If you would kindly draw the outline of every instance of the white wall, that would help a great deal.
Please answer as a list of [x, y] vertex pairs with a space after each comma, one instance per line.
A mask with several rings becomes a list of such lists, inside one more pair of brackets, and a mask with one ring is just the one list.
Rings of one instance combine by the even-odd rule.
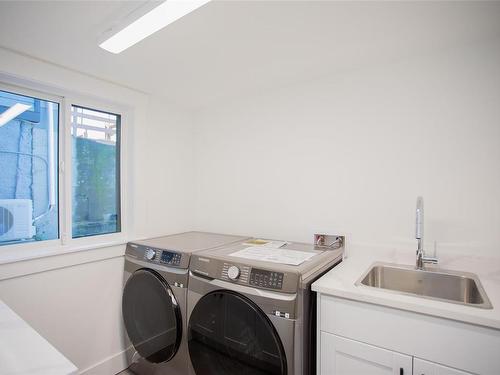
[[[123, 262], [124, 246], [120, 245], [38, 259], [0, 265], [0, 299], [4, 301], [74, 363], [80, 370], [90, 374], [111, 374], [124, 369], [124, 359], [121, 354], [125, 347], [124, 334], [121, 315], [121, 296], [123, 277]], [[76, 91], [81, 94], [104, 99], [132, 109], [133, 121], [125, 151], [128, 155], [127, 176], [127, 201], [129, 209], [126, 219], [130, 221], [128, 239], [149, 237], [189, 230], [191, 225], [192, 167], [193, 157], [191, 144], [192, 125], [190, 116], [169, 106], [164, 100], [125, 88], [47, 63], [16, 54], [0, 48], [0, 73], [12, 75], [64, 90]]]
[[135, 206], [139, 206], [147, 201], [147, 209], [142, 223], [136, 223], [136, 238], [151, 237], [190, 230], [192, 226], [193, 212], [194, 177], [193, 168], [194, 159], [192, 142], [193, 134], [193, 120], [191, 114], [171, 109], [162, 97], [152, 96], [150, 100], [150, 113], [147, 127], [137, 127], [138, 131], [146, 133], [140, 135], [142, 142], [140, 146], [136, 146], [134, 152], [140, 154], [133, 156], [137, 161], [138, 194], [134, 195]]
[[426, 213], [425, 229], [430, 248], [436, 240], [439, 249], [447, 246], [465, 251], [485, 251], [499, 254], [500, 232], [500, 105], [500, 42], [496, 40], [483, 45], [468, 45], [461, 48], [360, 70], [347, 71], [315, 82], [284, 88], [236, 103], [228, 103], [198, 115], [195, 133], [196, 151], [196, 227], [205, 230], [248, 234], [311, 242], [314, 231], [348, 232], [354, 244], [382, 244], [414, 247], [414, 211], [417, 194], [424, 196]]
[[[98, 249], [93, 252], [114, 253], [114, 257], [107, 259], [99, 259], [102, 254], [92, 254], [100, 260], [94, 262], [71, 264], [71, 260], [76, 254], [68, 255], [61, 267], [0, 281], [0, 299], [6, 303], [53, 345], [77, 366], [81, 372], [92, 374], [113, 374], [126, 367], [124, 358], [121, 354], [125, 347], [124, 333], [121, 316], [121, 295], [124, 263], [123, 246], [114, 248]], [[29, 261], [33, 267], [48, 263], [48, 258]]]

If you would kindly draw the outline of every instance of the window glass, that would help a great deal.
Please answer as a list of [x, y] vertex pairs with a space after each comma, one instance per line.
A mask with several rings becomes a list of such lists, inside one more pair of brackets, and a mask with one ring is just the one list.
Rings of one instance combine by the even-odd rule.
[[120, 123], [121, 117], [119, 115], [73, 105], [71, 109], [72, 167], [72, 234], [74, 238], [110, 233], [120, 232], [121, 228], [120, 217]]
[[59, 103], [0, 90], [0, 245], [13, 244], [29, 241], [58, 239], [59, 235], [58, 208], [58, 176], [57, 172], [58, 152]]

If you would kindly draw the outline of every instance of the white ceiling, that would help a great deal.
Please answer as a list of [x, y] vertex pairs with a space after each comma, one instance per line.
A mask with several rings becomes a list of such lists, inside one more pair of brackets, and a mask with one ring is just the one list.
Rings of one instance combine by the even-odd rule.
[[169, 100], [186, 108], [195, 109], [237, 97], [256, 94], [270, 89], [361, 66], [424, 54], [452, 46], [500, 37], [500, 2], [372, 2], [294, 1], [213, 1], [122, 53], [116, 56], [98, 48], [98, 41], [106, 30], [142, 3], [131, 1], [0, 1], [0, 45], [111, 81], [150, 93], [163, 95]]

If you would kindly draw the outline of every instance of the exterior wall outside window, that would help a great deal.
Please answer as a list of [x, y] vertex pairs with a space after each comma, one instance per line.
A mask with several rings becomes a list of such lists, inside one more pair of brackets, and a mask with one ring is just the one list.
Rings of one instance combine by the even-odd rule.
[[[30, 242], [52, 240], [51, 246], [65, 245], [80, 246], [107, 241], [122, 241], [124, 230], [122, 224], [121, 141], [122, 113], [120, 108], [88, 98], [78, 96], [58, 97], [2, 84], [0, 93], [0, 244], [12, 248], [24, 242], [28, 246], [36, 246]], [[30, 107], [11, 119], [4, 114], [20, 103]], [[24, 222], [25, 230], [13, 236], [14, 223]], [[92, 237], [97, 235], [108, 235], [86, 243], [82, 237]], [[21, 211], [14, 208], [13, 204], [23, 207]], [[9, 230], [10, 234], [2, 236]]]
[[[32, 232], [33, 236], [4, 241], [1, 232], [6, 230], [9, 223], [0, 217], [0, 226], [4, 227], [0, 232], [0, 245], [21, 242], [29, 240], [50, 240], [59, 238], [58, 213], [58, 202], [50, 200], [51, 189], [55, 189], [57, 197], [58, 178], [57, 173], [51, 176], [48, 169], [57, 170], [59, 104], [36, 99], [38, 115], [33, 122], [34, 117], [22, 114], [0, 127], [0, 200], [5, 203], [18, 202], [25, 199], [31, 201]], [[0, 112], [4, 112], [12, 105], [13, 95], [4, 91], [0, 91]], [[19, 100], [34, 101], [31, 97], [18, 96]], [[51, 141], [53, 146], [53, 160], [49, 154]], [[17, 217], [18, 220], [29, 220]]]
[[72, 137], [72, 163], [73, 167], [72, 184], [73, 209], [72, 216], [72, 234], [74, 238], [107, 233], [120, 232], [120, 226], [119, 153], [119, 136], [120, 126], [119, 122], [120, 116], [112, 116], [115, 118], [110, 121], [115, 127], [115, 137], [110, 139], [100, 139], [99, 135], [93, 136], [84, 133], [78, 137], [78, 127], [75, 127], [75, 133]]

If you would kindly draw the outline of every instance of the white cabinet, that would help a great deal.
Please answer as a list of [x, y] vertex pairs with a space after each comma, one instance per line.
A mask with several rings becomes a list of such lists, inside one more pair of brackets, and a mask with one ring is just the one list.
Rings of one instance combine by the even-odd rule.
[[335, 335], [324, 332], [321, 332], [321, 354], [320, 375], [378, 375], [472, 375], [472, 373], [462, 371], [410, 356]]
[[413, 365], [413, 374], [416, 375], [473, 375], [470, 373], [455, 369], [424, 360], [418, 358], [414, 358]]
[[324, 332], [321, 332], [321, 347], [323, 352], [321, 356], [321, 368], [320, 373], [323, 375], [357, 375], [361, 374], [370, 375], [412, 375], [412, 357], [410, 356], [387, 350]]
[[317, 366], [319, 375], [376, 375], [380, 374], [395, 375], [465, 375], [469, 374], [500, 375], [500, 330], [468, 324], [450, 320], [368, 303], [320, 294], [318, 300]]

